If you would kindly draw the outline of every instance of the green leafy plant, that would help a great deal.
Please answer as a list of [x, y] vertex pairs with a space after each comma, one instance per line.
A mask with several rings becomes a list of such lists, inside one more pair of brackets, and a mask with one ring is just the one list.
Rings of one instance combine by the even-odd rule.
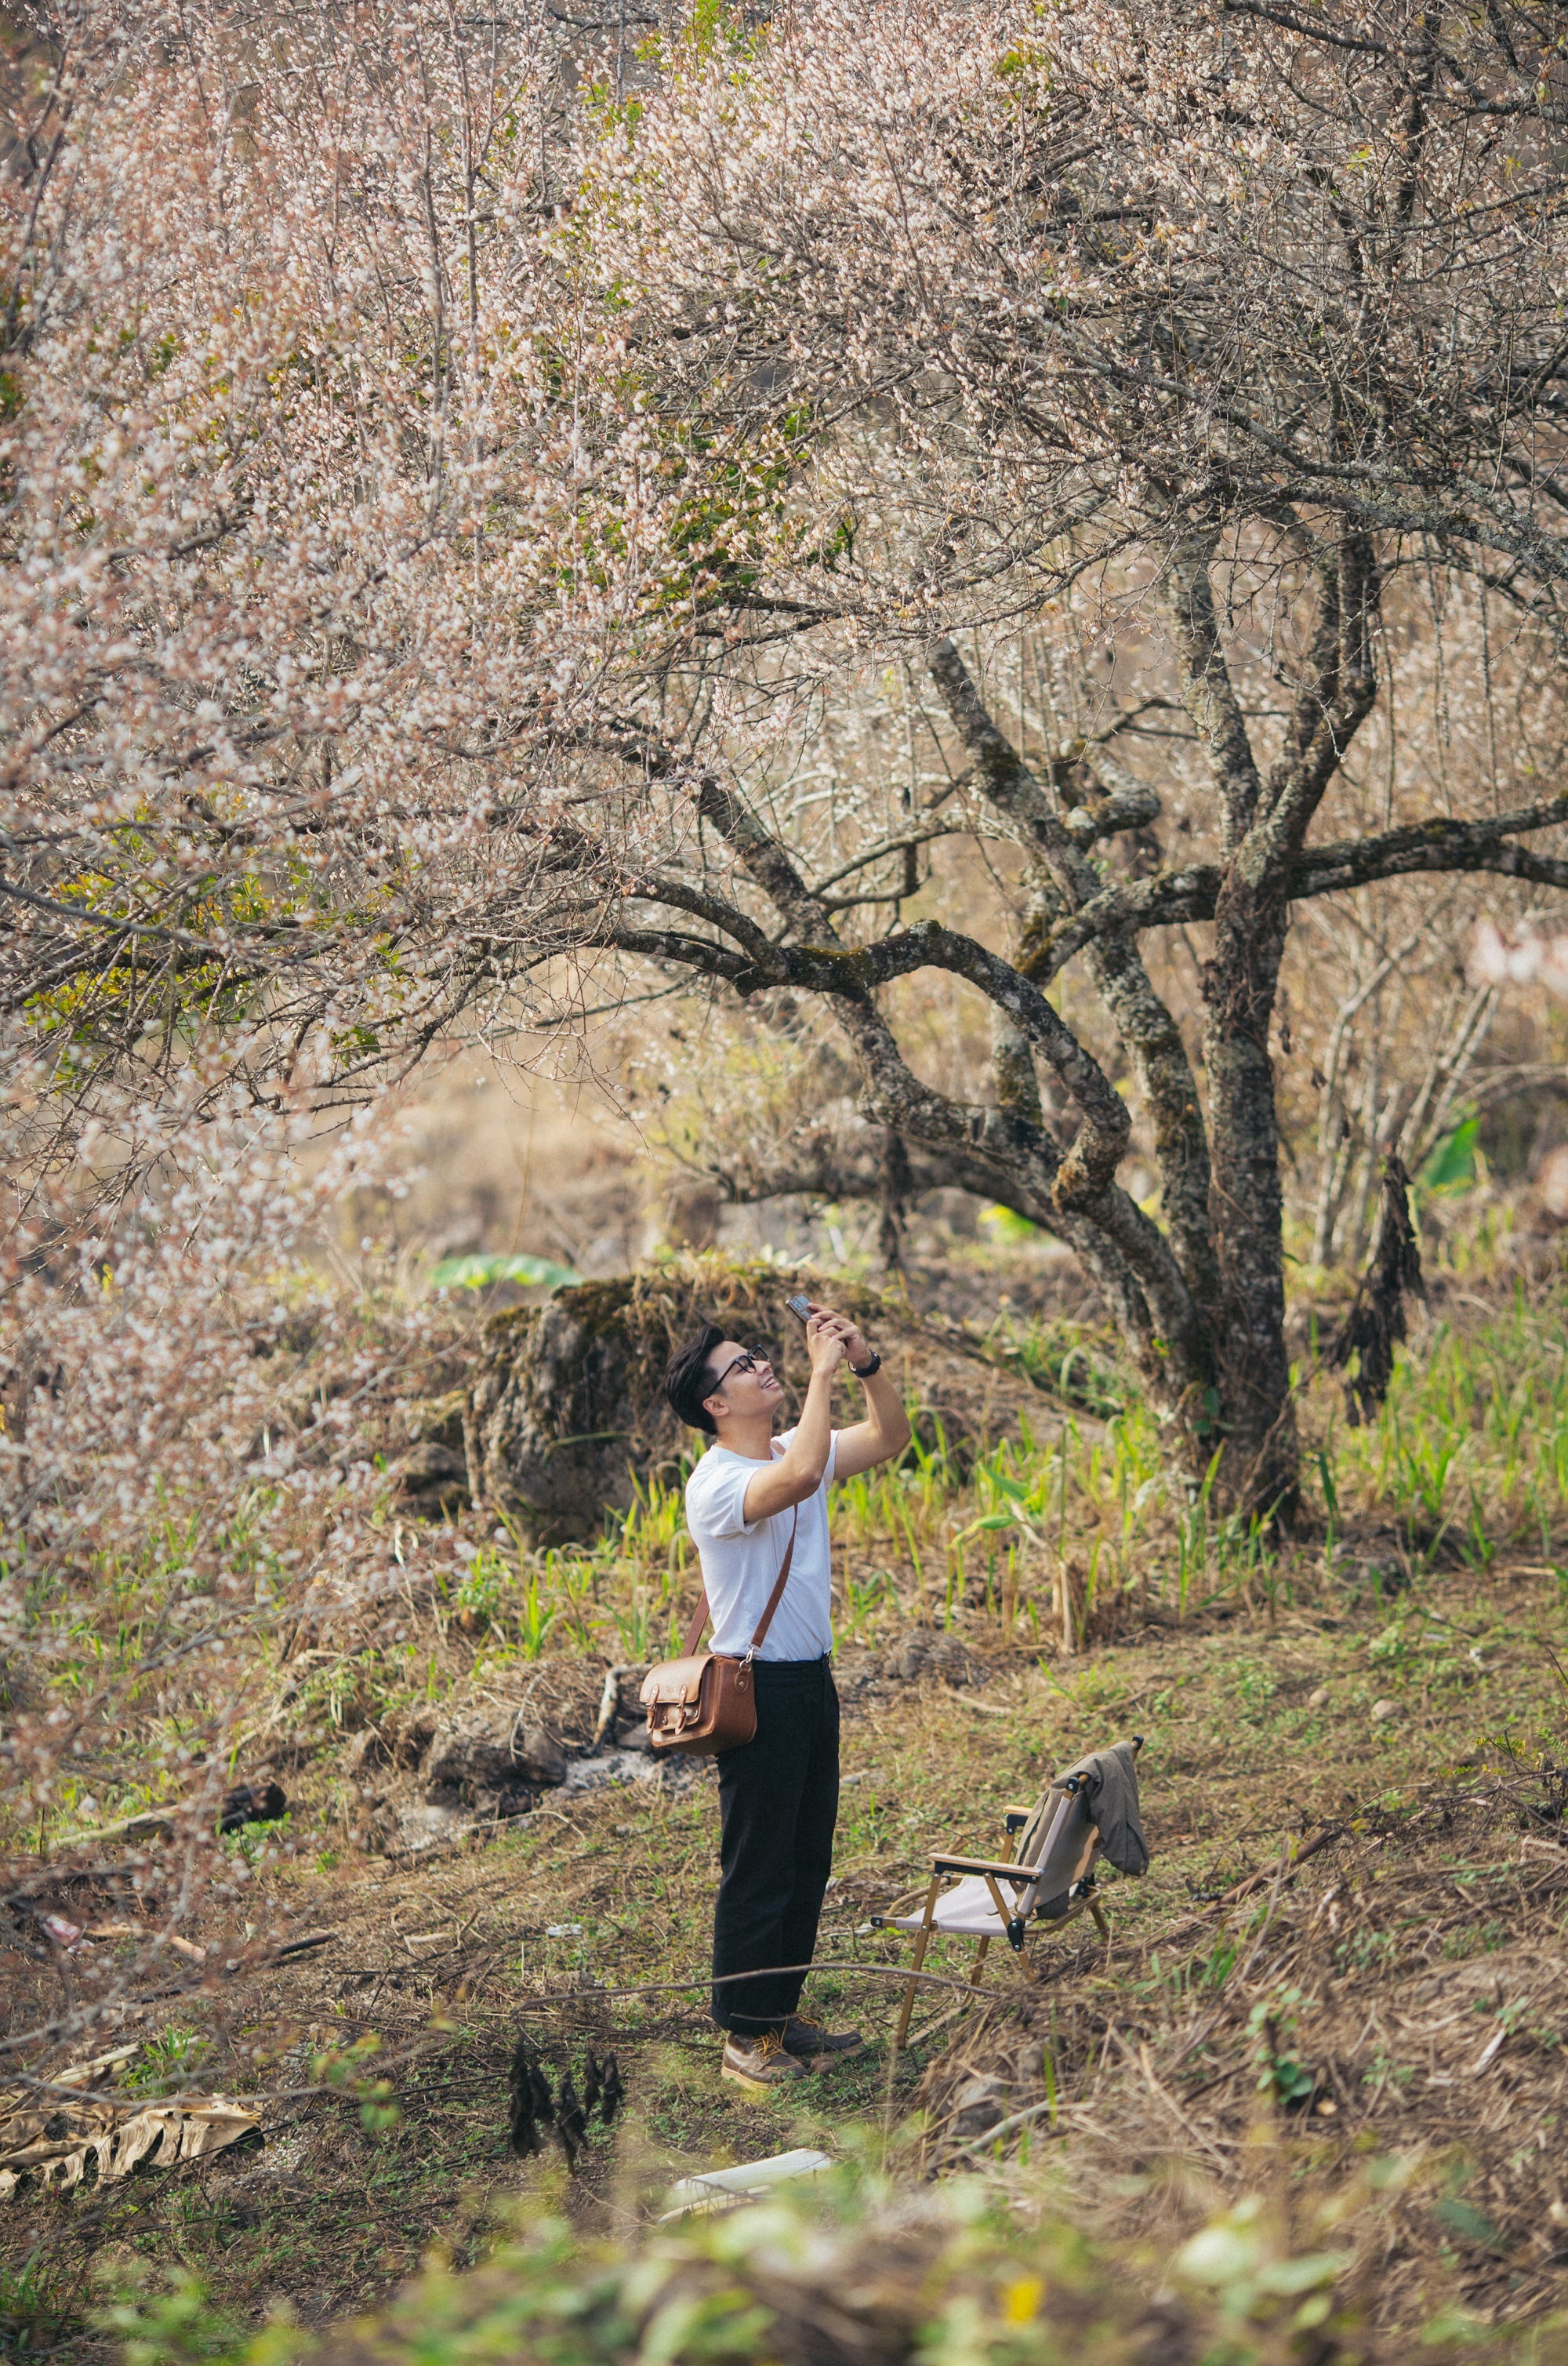
[[1234, 2321], [1260, 2323], [1284, 2313], [1294, 2303], [1290, 2317], [1292, 2329], [1304, 2332], [1321, 2325], [1332, 2310], [1332, 2287], [1345, 2262], [1337, 2253], [1324, 2252], [1292, 2257], [1279, 2238], [1260, 2199], [1250, 2195], [1219, 2214], [1179, 2250], [1171, 2265], [1180, 2278], [1205, 2288], [1215, 2298], [1224, 2315]]
[[97, 2270], [97, 2281], [108, 2295], [106, 2304], [95, 2312], [94, 2321], [98, 2331], [117, 2338], [125, 2366], [196, 2366], [196, 2361], [254, 2360], [257, 2366], [267, 2354], [267, 2344], [247, 2341], [246, 2331], [212, 2300], [202, 2279], [183, 2267], [160, 2282], [148, 2262], [118, 2251], [106, 2257]]
[[134, 2092], [158, 2096], [176, 2093], [199, 2083], [207, 2057], [211, 2053], [211, 2038], [189, 2027], [173, 2023], [144, 2044], [137, 2059], [121, 2067], [120, 2082]]
[[431, 1270], [431, 1281], [436, 1289], [483, 1289], [508, 1281], [524, 1287], [542, 1287], [552, 1290], [578, 1282], [581, 1278], [573, 1268], [546, 1258], [525, 1254], [498, 1255], [469, 1255], [440, 1261]]
[[481, 1547], [472, 1555], [452, 1597], [458, 1611], [469, 1613], [475, 1621], [484, 1624], [495, 1622], [500, 1610], [503, 1592], [511, 1572], [499, 1554], [488, 1547]]
[[1040, 1237], [1040, 1228], [1011, 1209], [994, 1204], [982, 1209], [979, 1220], [998, 1243], [1008, 1245], [1021, 1245]]
[[1424, 1195], [1448, 1194], [1456, 1196], [1469, 1189], [1476, 1180], [1479, 1121], [1473, 1114], [1465, 1118], [1437, 1143], [1415, 1179], [1415, 1189]]
[[346, 2048], [324, 2051], [313, 2057], [313, 2075], [321, 2084], [352, 2096], [359, 2104], [362, 2124], [367, 2135], [385, 2135], [400, 2125], [402, 2116], [390, 2079], [371, 2075], [368, 2067], [380, 2050], [381, 2041], [373, 2032], [358, 2037]]
[[525, 1659], [532, 1660], [542, 1656], [545, 1643], [560, 1614], [560, 1606], [548, 1605], [542, 1592], [539, 1575], [535, 1572], [530, 1579], [521, 1597], [517, 1621], [520, 1643]]
[[40, 2248], [35, 2250], [18, 2266], [0, 2263], [0, 2356], [18, 2366], [58, 2350], [72, 2326], [74, 2296], [73, 2282], [56, 2263], [51, 2265]]
[[1313, 2000], [1292, 1984], [1256, 2002], [1249, 2013], [1248, 2029], [1254, 2041], [1254, 2060], [1259, 2071], [1258, 2092], [1270, 2094], [1284, 2108], [1299, 2108], [1306, 2102], [1316, 2089], [1316, 2076], [1302, 2059], [1294, 2039], [1302, 2013], [1312, 2009]]

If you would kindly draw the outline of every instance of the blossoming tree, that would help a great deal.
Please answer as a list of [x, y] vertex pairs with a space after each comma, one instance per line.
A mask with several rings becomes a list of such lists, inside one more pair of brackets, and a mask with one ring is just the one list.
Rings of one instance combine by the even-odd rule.
[[[1495, 760], [1466, 794], [1391, 767], [1386, 799], [1347, 769], [1379, 698], [1380, 642], [1432, 640], [1457, 586], [1480, 587], [1524, 684], [1551, 661], [1564, 574], [1562, 66], [1551, 21], [1529, 6], [1451, 18], [1400, 1], [1371, 9], [1194, 5], [802, 9], [744, 51], [674, 75], [587, 168], [570, 256], [614, 317], [622, 372], [599, 415], [604, 451], [628, 448], [655, 414], [701, 541], [633, 716], [595, 745], [698, 827], [659, 872], [625, 877], [645, 917], [617, 916], [609, 941], [735, 986], [825, 997], [854, 1052], [866, 1109], [879, 1125], [1073, 1244], [1149, 1375], [1244, 1505], [1290, 1504], [1297, 1457], [1285, 1336], [1279, 1141], [1269, 1033], [1292, 911], [1309, 900], [1422, 872], [1490, 873], [1558, 890], [1568, 867], [1537, 835], [1568, 819], [1564, 797], [1506, 792]], [[921, 674], [947, 774], [936, 795], [877, 811], [852, 783], [802, 808], [767, 738], [787, 697], [807, 715], [850, 693], [869, 656], [894, 649]], [[1014, 671], [1011, 720], [980, 676], [1007, 636], [1073, 614], [1164, 668], [1170, 701], [1100, 699], [1096, 727], [1024, 743], [1027, 704]], [[997, 1012], [997, 1093], [982, 1102], [936, 1094], [912, 1068], [887, 1013], [891, 981], [933, 964], [968, 982]], [[1006, 842], [1015, 921], [1009, 941], [965, 926], [963, 896], [902, 917], [921, 842], [953, 828]], [[1072, 960], [1086, 971], [1150, 1121], [1160, 1187], [1158, 1220], [1118, 1186], [1127, 1102], [1047, 991]], [[1142, 950], [1158, 930], [1206, 922], [1201, 1068]], [[1185, 711], [1188, 745], [1161, 775], [1135, 727], [1166, 702]], [[1148, 831], [1174, 787], [1191, 858], [1173, 862]], [[1042, 1069], [1071, 1124], [1043, 1121]]]
[[[635, 980], [832, 1010], [870, 1121], [890, 1144], [1058, 1233], [1097, 1278], [1148, 1380], [1237, 1504], [1289, 1509], [1296, 1484], [1271, 1024], [1293, 910], [1420, 872], [1489, 873], [1556, 891], [1568, 800], [1512, 783], [1513, 755], [1457, 794], [1390, 761], [1386, 796], [1355, 772], [1395, 639], [1428, 642], [1457, 585], [1523, 684], [1553, 649], [1564, 573], [1562, 67], [1551, 12], [1506, 0], [1453, 19], [1410, 0], [1298, 9], [1250, 0], [1080, 0], [1053, 6], [809, 0], [759, 26], [710, 11], [644, 39], [566, 30], [548, 10], [470, 21], [431, 6], [135, 12], [87, 1], [43, 11], [16, 69], [6, 234], [0, 689], [9, 1041], [39, 1172], [107, 1097], [147, 1107], [216, 1044], [225, 1095], [364, 1097], [454, 1032], [547, 1031]], [[897, 982], [937, 968], [995, 1013], [995, 1090], [959, 1098], [924, 1082], [898, 1031]], [[801, 785], [828, 727], [892, 669], [921, 758]], [[1205, 928], [1202, 1042], [1187, 1040], [1148, 957], [1162, 930]], [[1122, 1187], [1135, 1100], [1159, 1166], [1157, 1208]], [[1052, 998], [1070, 963], [1086, 976], [1114, 1059]]]

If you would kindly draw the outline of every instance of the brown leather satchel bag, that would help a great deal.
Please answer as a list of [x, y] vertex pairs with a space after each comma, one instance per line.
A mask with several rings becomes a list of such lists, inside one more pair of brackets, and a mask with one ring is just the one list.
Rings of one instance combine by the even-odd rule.
[[646, 1710], [650, 1741], [655, 1754], [681, 1751], [695, 1755], [715, 1755], [745, 1743], [756, 1736], [756, 1716], [752, 1670], [753, 1657], [765, 1639], [785, 1589], [791, 1563], [800, 1514], [797, 1504], [791, 1533], [772, 1593], [745, 1654], [742, 1657], [699, 1652], [696, 1648], [710, 1616], [705, 1589], [686, 1636], [681, 1658], [655, 1664], [643, 1682], [639, 1696]]

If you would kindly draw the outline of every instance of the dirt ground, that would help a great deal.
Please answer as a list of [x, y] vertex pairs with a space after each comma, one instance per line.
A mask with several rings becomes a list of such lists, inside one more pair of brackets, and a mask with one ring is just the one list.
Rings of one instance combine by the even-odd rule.
[[[188, 2166], [55, 2195], [25, 2185], [0, 2215], [5, 2259], [57, 2293], [56, 2356], [98, 2349], [81, 2315], [91, 2270], [128, 2253], [190, 2268], [241, 2321], [280, 2307], [315, 2324], [370, 2306], [432, 2249], [460, 2263], [477, 2255], [498, 2214], [562, 2201], [579, 2223], [610, 2231], [654, 2214], [678, 2175], [810, 2144], [834, 2153], [872, 2140], [913, 2175], [999, 2179], [1022, 2206], [1076, 2206], [1103, 2231], [1157, 2225], [1174, 2238], [1215, 2203], [1281, 2178], [1304, 2193], [1394, 2160], [1401, 2192], [1373, 2309], [1388, 2327], [1420, 2324], [1450, 2300], [1493, 2322], [1568, 2303], [1568, 2215], [1562, 2180], [1568, 1876], [1560, 1766], [1568, 1754], [1568, 1617], [1559, 1572], [1527, 1565], [1426, 1576], [1391, 1600], [1353, 1577], [1311, 1607], [1161, 1628], [1080, 1658], [988, 1650], [983, 1634], [923, 1673], [907, 1648], [841, 1653], [846, 1779], [834, 1876], [808, 2004], [867, 2033], [866, 2051], [833, 2073], [761, 2103], [721, 2083], [701, 1989], [716, 1870], [716, 1802], [711, 1767], [555, 1793], [496, 1834], [389, 1857], [304, 1849], [256, 1864], [252, 1911], [321, 1943], [271, 1968], [178, 1981], [129, 2024], [143, 2056], [261, 2101], [263, 2139]], [[907, 1943], [868, 1921], [923, 1877], [933, 1848], [994, 1849], [1002, 1810], [1085, 1749], [1139, 1731], [1148, 1876], [1106, 1883], [1110, 1951], [1084, 1921], [986, 1972], [998, 2003], [950, 2018], [955, 1992], [931, 1989], [904, 2056], [888, 2055]], [[594, 2132], [571, 2177], [556, 2149], [520, 2160], [508, 2147], [508, 2065], [526, 2030], [554, 2080], [613, 2050], [628, 2096], [612, 2133]], [[585, 1666], [554, 1714], [582, 1744], [596, 1684]], [[970, 1955], [956, 1943], [930, 1958], [937, 1976], [966, 1979]]]

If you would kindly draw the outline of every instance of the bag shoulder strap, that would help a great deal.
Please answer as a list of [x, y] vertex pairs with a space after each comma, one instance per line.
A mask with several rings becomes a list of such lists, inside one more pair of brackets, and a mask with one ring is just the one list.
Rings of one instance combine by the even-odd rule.
[[683, 1641], [682, 1656], [689, 1659], [695, 1654], [710, 1616], [705, 1588], [700, 1594], [696, 1609]]
[[796, 1504], [790, 1535], [771, 1594], [752, 1639], [748, 1651], [753, 1652], [759, 1649], [765, 1639], [781, 1599], [789, 1578], [798, 1527], [799, 1507]]
[[[798, 1527], [799, 1507], [797, 1503], [790, 1538], [772, 1592], [749, 1646], [749, 1653], [758, 1651], [766, 1638], [783, 1594], [789, 1578]], [[684, 1640], [683, 1656], [689, 1658], [695, 1654], [710, 1616], [709, 1604], [704, 1587]]]

